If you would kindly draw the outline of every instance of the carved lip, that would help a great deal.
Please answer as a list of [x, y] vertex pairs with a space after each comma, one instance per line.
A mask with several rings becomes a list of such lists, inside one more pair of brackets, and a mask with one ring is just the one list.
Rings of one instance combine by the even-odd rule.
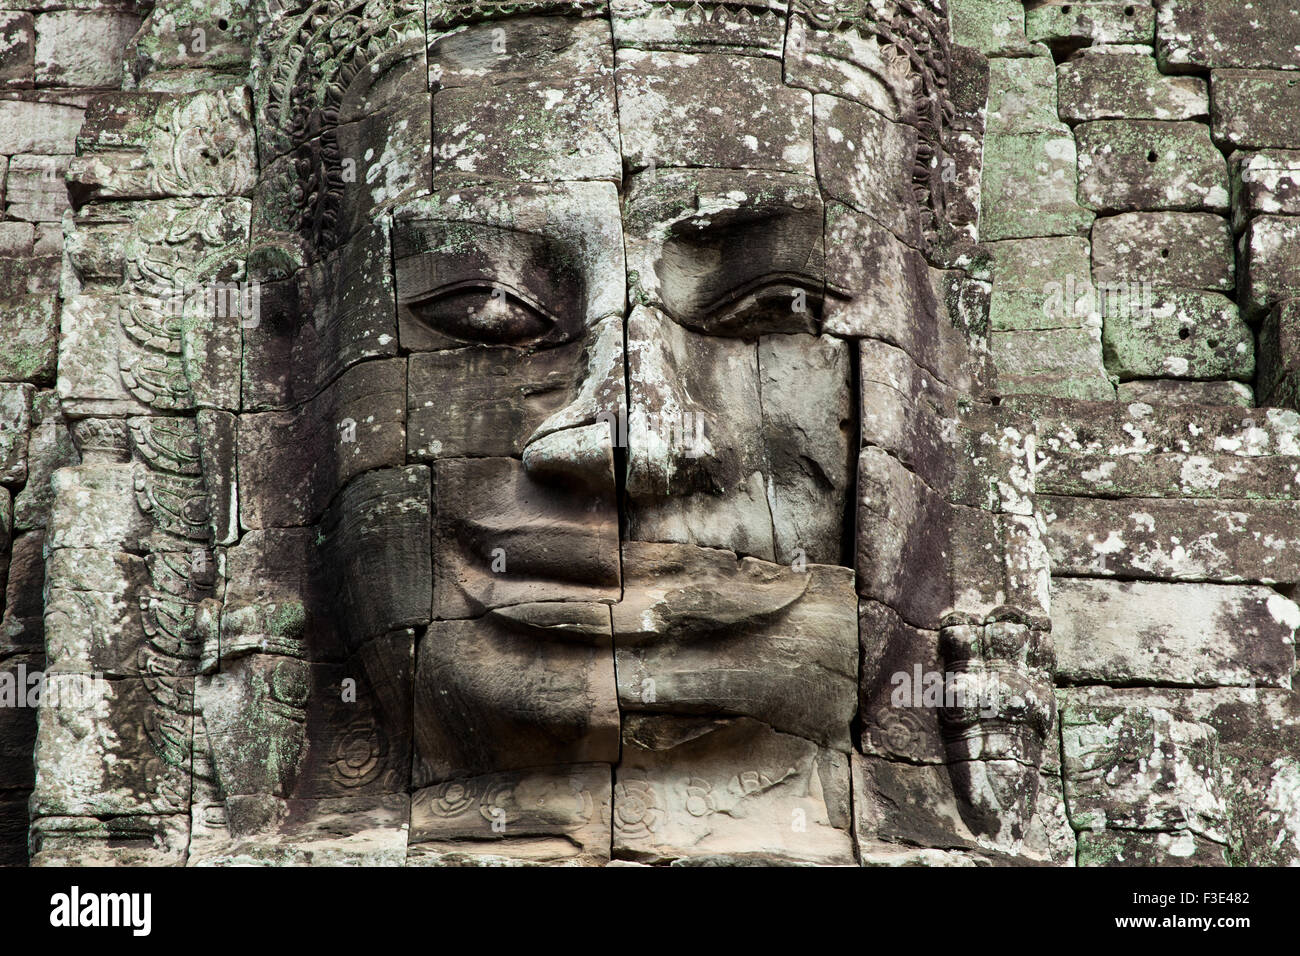
[[602, 521], [589, 522], [562, 518], [530, 521], [520, 525], [511, 523], [503, 516], [501, 520], [468, 519], [457, 523], [464, 533], [464, 541], [471, 546], [468, 550], [484, 568], [492, 568], [495, 552], [504, 554], [505, 574], [511, 577], [534, 577], [591, 586], [618, 585], [621, 580], [617, 538], [611, 535], [611, 529]]

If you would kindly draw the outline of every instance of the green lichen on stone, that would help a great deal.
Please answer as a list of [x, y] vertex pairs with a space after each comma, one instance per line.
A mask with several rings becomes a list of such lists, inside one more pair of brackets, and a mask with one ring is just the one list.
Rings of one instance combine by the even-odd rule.
[[306, 620], [306, 610], [301, 602], [290, 602], [277, 605], [269, 617], [268, 626], [272, 635], [282, 638], [297, 638], [302, 636], [305, 630]]
[[1003, 54], [1023, 51], [1027, 46], [1025, 35], [1025, 11], [1021, 0], [950, 0], [949, 11], [953, 42], [975, 49], [985, 54]]

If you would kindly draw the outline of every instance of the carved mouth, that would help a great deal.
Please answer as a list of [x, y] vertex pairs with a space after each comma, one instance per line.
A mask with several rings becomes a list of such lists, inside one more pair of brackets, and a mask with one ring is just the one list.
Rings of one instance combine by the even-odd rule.
[[608, 548], [608, 532], [600, 523], [560, 519], [535, 521], [520, 525], [480, 519], [457, 522], [467, 553], [474, 555], [483, 570], [514, 578], [529, 578], [581, 584], [587, 586], [617, 586], [620, 579], [617, 549]]

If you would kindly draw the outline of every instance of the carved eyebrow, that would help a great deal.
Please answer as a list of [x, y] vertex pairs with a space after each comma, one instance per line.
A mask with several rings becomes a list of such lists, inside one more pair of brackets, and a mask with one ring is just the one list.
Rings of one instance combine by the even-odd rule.
[[670, 236], [689, 238], [688, 230], [694, 229], [697, 234], [704, 234], [710, 231], [767, 224], [772, 220], [815, 215], [816, 204], [810, 202], [802, 204], [790, 199], [758, 196], [739, 201], [728, 199], [733, 205], [720, 204], [712, 209], [708, 206], [706, 197], [696, 203], [697, 213], [674, 222], [670, 230]]

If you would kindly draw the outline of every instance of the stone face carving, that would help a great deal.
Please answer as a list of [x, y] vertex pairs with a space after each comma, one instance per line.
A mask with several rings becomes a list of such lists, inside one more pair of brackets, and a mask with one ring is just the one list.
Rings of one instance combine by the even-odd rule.
[[[161, 0], [121, 51], [125, 88], [89, 96], [82, 121], [41, 100], [0, 101], [0, 170], [9, 199], [0, 231], [0, 311], [20, 317], [19, 349], [0, 357], [0, 665], [48, 669], [39, 720], [0, 715], [0, 860], [18, 821], [36, 863], [499, 865], [869, 865], [1298, 860], [1292, 683], [1298, 610], [1276, 587], [1300, 584], [1300, 564], [1288, 556], [1300, 449], [1296, 413], [1247, 408], [1249, 383], [1294, 405], [1294, 144], [1256, 105], [1276, 85], [1277, 43], [1228, 61], [1180, 0], [1153, 14], [1098, 2], [1096, 16], [978, 0], [490, 0], [486, 2], [259, 0], [199, 8]], [[1113, 313], [1073, 285], [1151, 283], [1148, 311]], [[37, 85], [60, 47], [36, 19], [21, 45]], [[69, 76], [108, 85], [99, 52]], [[212, 33], [211, 56], [191, 58], [186, 32]], [[1171, 398], [1232, 402], [1166, 414]], [[0, 83], [25, 83], [22, 67], [0, 56]]]
[[[100, 668], [123, 685], [102, 719], [138, 721], [141, 741], [167, 756], [153, 772], [193, 776], [191, 807], [140, 804], [141, 821], [188, 812], [192, 859], [211, 863], [298, 852], [327, 827], [346, 836], [328, 852], [387, 855], [409, 842], [411, 862], [599, 862], [609, 859], [850, 863], [855, 859], [849, 792], [859, 629], [853, 570], [881, 541], [852, 536], [855, 454], [873, 442], [858, 339], [881, 336], [964, 395], [983, 389], [981, 367], [923, 250], [945, 241], [944, 182], [934, 178], [950, 117], [941, 8], [925, 6], [725, 5], [650, 3], [576, 4], [434, 5], [426, 37], [416, 8], [280, 7], [255, 53], [256, 182], [247, 103], [233, 91], [122, 93], [95, 106], [70, 173], [76, 203], [60, 391], [86, 465], [59, 473], [51, 530], [51, 664]], [[937, 433], [923, 458], [881, 488], [934, 479], [937, 495], [962, 494], [931, 522], [936, 535], [964, 508], [999, 510], [951, 476], [960, 445]], [[1029, 744], [957, 748], [1003, 790], [997, 759], [1021, 760], [1033, 775], [1042, 756]], [[99, 804], [38, 778], [40, 815], [91, 813]], [[241, 297], [232, 312], [188, 291], [219, 282]], [[45, 767], [65, 748], [53, 718], [41, 733]], [[1034, 791], [996, 806], [1022, 823]], [[791, 22], [801, 38], [784, 67], [778, 41]], [[70, 502], [100, 495], [93, 522], [79, 520]], [[953, 782], [970, 806], [980, 786], [958, 772]], [[1004, 738], [975, 719], [963, 740]], [[382, 832], [408, 806], [410, 835]], [[726, 87], [734, 102], [719, 112], [712, 91]], [[172, 312], [164, 293], [187, 290]]]

